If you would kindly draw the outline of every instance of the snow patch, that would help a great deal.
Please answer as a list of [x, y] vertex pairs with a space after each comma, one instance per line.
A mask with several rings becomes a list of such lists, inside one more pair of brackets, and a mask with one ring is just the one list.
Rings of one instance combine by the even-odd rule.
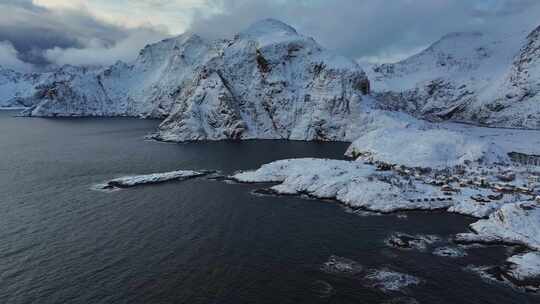
[[511, 163], [503, 149], [494, 144], [475, 137], [444, 129], [419, 129], [414, 127], [406, 128], [382, 128], [366, 133], [355, 140], [346, 152], [347, 156], [363, 156], [372, 160], [393, 164], [403, 165], [409, 167], [438, 168], [447, 168], [472, 163], [492, 164], [497, 163]]

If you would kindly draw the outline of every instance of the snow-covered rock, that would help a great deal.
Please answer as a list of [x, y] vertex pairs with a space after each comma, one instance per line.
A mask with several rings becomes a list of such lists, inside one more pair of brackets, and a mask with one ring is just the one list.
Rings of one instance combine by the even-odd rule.
[[327, 262], [325, 262], [321, 267], [321, 271], [332, 274], [338, 274], [355, 275], [363, 273], [365, 270], [364, 266], [353, 260], [346, 258], [332, 255]]
[[494, 143], [472, 136], [450, 130], [433, 128], [427, 129], [421, 129], [413, 125], [407, 127], [393, 128], [384, 127], [365, 133], [354, 141], [346, 152], [348, 156], [356, 157], [360, 155], [376, 161], [380, 161], [385, 163], [403, 165], [409, 167], [438, 168], [446, 168], [469, 163], [481, 163], [485, 164], [502, 163], [510, 163], [508, 155]]
[[386, 244], [392, 247], [399, 249], [412, 249], [420, 251], [426, 250], [428, 246], [433, 244], [438, 241], [440, 241], [439, 237], [431, 235], [412, 235], [401, 233], [394, 233], [386, 240]]
[[196, 177], [199, 177], [207, 174], [207, 172], [202, 172], [187, 170], [177, 170], [179, 171], [174, 171], [162, 173], [157, 173], [142, 175], [127, 176], [114, 179], [107, 182], [106, 184], [102, 186], [103, 189], [118, 188], [127, 188], [145, 184], [152, 184], [161, 183], [174, 180], [183, 180]]
[[369, 76], [382, 108], [405, 111], [415, 115], [432, 119], [449, 119], [496, 126], [540, 129], [540, 56], [538, 46], [540, 42], [540, 27], [532, 31], [528, 29], [485, 33], [472, 32], [468, 33], [455, 33], [447, 35], [420, 53], [397, 63], [376, 65], [367, 70]]
[[507, 261], [509, 265], [508, 275], [515, 279], [519, 281], [525, 281], [533, 279], [540, 281], [540, 252], [531, 252], [523, 254], [517, 255], [510, 257]]
[[529, 252], [522, 254], [514, 255], [507, 259], [507, 263], [503, 268], [505, 278], [517, 285], [531, 291], [540, 291], [540, 252]]
[[496, 266], [475, 266], [471, 265], [465, 268], [478, 274], [483, 278], [487, 280], [497, 281], [512, 285], [512, 286], [529, 291], [536, 292], [540, 290], [540, 252], [529, 252], [514, 255], [508, 258], [504, 265]]
[[366, 275], [366, 279], [371, 282], [371, 287], [377, 288], [384, 292], [396, 292], [412, 286], [419, 285], [422, 281], [418, 278], [414, 276], [394, 271], [387, 269], [382, 269], [378, 270], [375, 270]]
[[488, 219], [477, 221], [470, 226], [474, 233], [458, 234], [457, 241], [474, 242], [502, 243], [522, 245], [526, 246], [534, 250], [540, 250], [540, 205], [533, 202], [519, 202], [521, 203], [508, 204], [504, 205], [497, 211], [490, 215]]
[[463, 248], [455, 247], [438, 247], [440, 248], [436, 248], [433, 252], [434, 255], [443, 257], [458, 258], [467, 256], [467, 252], [462, 249]]
[[367, 287], [380, 290], [384, 292], [401, 292], [406, 289], [415, 285], [422, 283], [422, 280], [414, 276], [392, 270], [388, 268], [383, 268], [377, 269], [367, 268], [355, 261], [350, 259], [333, 255], [321, 266], [321, 270], [329, 274], [346, 276], [360, 281], [361, 284]]

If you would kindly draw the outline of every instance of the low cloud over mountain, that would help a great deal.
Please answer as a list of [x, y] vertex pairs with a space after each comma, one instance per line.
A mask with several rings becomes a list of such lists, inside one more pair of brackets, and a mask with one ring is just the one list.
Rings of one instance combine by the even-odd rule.
[[17, 68], [23, 63], [41, 68], [51, 64], [64, 64], [87, 65], [110, 64], [117, 60], [134, 58], [140, 49], [148, 42], [158, 40], [167, 36], [165, 30], [150, 26], [146, 27], [130, 28], [114, 24], [101, 20], [82, 7], [64, 8], [51, 9], [34, 4], [32, 0], [4, 0], [0, 5], [0, 58], [0, 64]]
[[362, 61], [378, 62], [399, 60], [417, 52], [448, 32], [493, 29], [512, 26], [533, 27], [540, 12], [540, 3], [535, 0], [479, 0], [463, 1], [441, 0], [345, 0], [323, 1], [241, 0], [132, 0], [114, 1], [94, 0], [90, 1], [74, 0], [2, 0], [0, 7], [0, 64], [19, 69], [37, 68], [41, 69], [55, 65], [69, 64], [78, 65], [106, 65], [118, 60], [131, 61], [145, 44], [155, 42], [165, 37], [179, 34], [187, 30], [200, 33], [211, 38], [227, 36], [257, 20], [270, 17], [278, 19], [293, 25], [301, 31], [318, 39], [322, 44], [343, 54]]

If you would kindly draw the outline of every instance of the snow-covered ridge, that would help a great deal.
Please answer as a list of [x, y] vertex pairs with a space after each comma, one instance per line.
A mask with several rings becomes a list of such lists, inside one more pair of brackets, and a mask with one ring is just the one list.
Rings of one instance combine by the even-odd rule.
[[378, 65], [367, 70], [381, 107], [408, 112], [424, 118], [465, 121], [493, 126], [540, 129], [540, 75], [538, 46], [540, 40], [538, 28], [531, 32], [531, 29], [510, 32], [482, 33], [456, 33], [447, 35], [422, 52], [398, 63]]

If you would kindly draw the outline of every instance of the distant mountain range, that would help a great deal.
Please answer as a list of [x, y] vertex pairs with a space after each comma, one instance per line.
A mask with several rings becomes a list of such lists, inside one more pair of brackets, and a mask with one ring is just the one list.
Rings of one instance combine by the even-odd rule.
[[423, 119], [460, 121], [491, 126], [540, 129], [540, 27], [533, 30], [509, 33], [456, 33], [447, 35], [420, 53], [397, 63], [365, 67], [367, 75], [356, 62], [324, 49], [313, 39], [300, 34], [293, 28], [277, 20], [267, 19], [256, 23], [230, 39], [208, 41], [194, 34], [186, 34], [146, 46], [133, 63], [119, 62], [107, 68], [89, 68], [66, 66], [56, 71], [42, 74], [22, 74], [0, 68], [0, 107], [27, 107], [24, 113], [30, 116], [132, 116], [164, 119], [155, 137], [167, 141], [237, 139], [355, 140], [362, 126], [362, 115], [374, 109], [404, 112]]

